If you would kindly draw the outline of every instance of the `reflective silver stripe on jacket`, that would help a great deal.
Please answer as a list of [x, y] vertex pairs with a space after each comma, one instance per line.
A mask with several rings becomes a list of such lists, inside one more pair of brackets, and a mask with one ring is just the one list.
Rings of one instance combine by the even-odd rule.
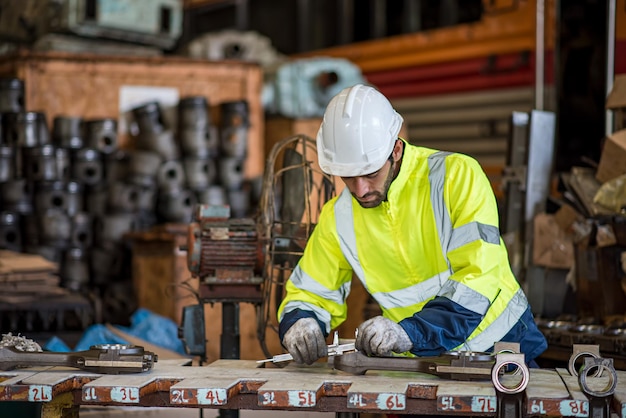
[[350, 292], [351, 287], [350, 282], [344, 283], [338, 290], [331, 290], [321, 284], [307, 274], [297, 265], [292, 274], [290, 279], [293, 285], [297, 288], [317, 295], [327, 300], [329, 300], [337, 304], [342, 305], [346, 300]]
[[314, 312], [317, 317], [317, 319], [325, 324], [325, 330], [328, 335], [331, 331], [330, 326], [331, 317], [329, 312], [323, 309], [316, 305], [307, 302], [301, 301], [291, 301], [286, 303], [286, 304], [279, 319], [280, 322], [286, 314], [296, 309], [306, 310]]
[[457, 348], [459, 350], [466, 350], [483, 352], [487, 350], [493, 346], [495, 342], [501, 341], [504, 336], [508, 333], [512, 326], [519, 321], [521, 317], [528, 307], [528, 302], [521, 288], [515, 294], [505, 309], [489, 326], [476, 336]]
[[443, 197], [444, 193], [445, 173], [446, 169], [445, 164], [445, 159], [449, 152], [437, 152], [432, 154], [428, 157], [429, 173], [430, 195], [437, 229], [440, 240], [441, 249], [450, 270], [450, 263], [447, 257], [447, 253], [451, 238], [452, 224]]
[[449, 251], [459, 248], [469, 243], [477, 240], [481, 240], [491, 244], [500, 245], [500, 237], [499, 230], [497, 227], [476, 222], [471, 222], [471, 223], [461, 226], [453, 230], [451, 241], [448, 248]]
[[457, 281], [449, 280], [441, 287], [437, 296], [443, 296], [468, 309], [481, 315], [484, 315], [490, 307], [490, 302], [486, 297], [462, 283]]
[[361, 281], [366, 291], [371, 294], [373, 293], [368, 289], [363, 269], [357, 255], [357, 251], [356, 238], [352, 213], [352, 197], [350, 192], [346, 186], [335, 203], [335, 218], [340, 247], [342, 252], [356, 275]]

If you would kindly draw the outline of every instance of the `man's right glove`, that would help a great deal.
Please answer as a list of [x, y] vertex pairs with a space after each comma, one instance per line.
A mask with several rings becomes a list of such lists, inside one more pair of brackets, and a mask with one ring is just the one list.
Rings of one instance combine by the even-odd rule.
[[389, 356], [391, 352], [402, 353], [410, 350], [414, 346], [406, 332], [399, 324], [387, 318], [381, 316], [377, 316], [364, 322], [358, 327], [355, 345], [356, 349], [364, 352], [368, 355], [379, 356]]
[[320, 358], [327, 356], [327, 345], [323, 334], [319, 324], [315, 318], [307, 317], [298, 320], [288, 329], [283, 338], [282, 344], [286, 348], [293, 358], [296, 363], [300, 364], [305, 363], [310, 365]]

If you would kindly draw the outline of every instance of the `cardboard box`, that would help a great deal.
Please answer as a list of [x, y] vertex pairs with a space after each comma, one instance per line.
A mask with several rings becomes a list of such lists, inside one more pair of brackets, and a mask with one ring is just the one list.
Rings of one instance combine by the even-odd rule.
[[604, 183], [626, 173], [626, 129], [624, 129], [614, 133], [606, 138], [603, 148], [598, 168], [596, 172], [596, 178], [599, 182]]
[[614, 111], [615, 125], [616, 130], [626, 129], [626, 74], [622, 74], [615, 77], [613, 88], [607, 98], [606, 105], [606, 109]]
[[564, 231], [569, 232], [575, 222], [583, 222], [584, 218], [574, 207], [568, 204], [563, 204], [557, 211], [554, 215], [557, 225]]
[[571, 236], [564, 231], [557, 223], [554, 215], [541, 213], [534, 218], [533, 259], [533, 265], [561, 269], [570, 269], [574, 264], [574, 249]]

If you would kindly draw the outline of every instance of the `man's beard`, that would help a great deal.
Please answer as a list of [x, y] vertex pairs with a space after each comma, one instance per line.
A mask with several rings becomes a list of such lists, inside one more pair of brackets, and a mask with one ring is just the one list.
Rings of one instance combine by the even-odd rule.
[[352, 194], [360, 205], [361, 207], [366, 208], [373, 208], [379, 206], [382, 202], [387, 200], [389, 187], [394, 178], [395, 161], [392, 160], [388, 174], [383, 185], [383, 194], [377, 191], [373, 191], [363, 196], [366, 199], [372, 196], [376, 196], [376, 199], [367, 202], [363, 202], [353, 194]]

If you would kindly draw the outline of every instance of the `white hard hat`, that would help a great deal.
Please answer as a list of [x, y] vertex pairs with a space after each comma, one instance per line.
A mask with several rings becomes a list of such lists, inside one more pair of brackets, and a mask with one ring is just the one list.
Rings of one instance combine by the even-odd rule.
[[380, 169], [384, 164], [390, 155], [401, 128], [403, 119], [394, 109], [386, 97], [373, 87], [358, 84], [343, 90], [332, 98], [325, 111], [322, 123], [317, 135], [317, 145], [318, 159], [320, 167], [325, 173], [342, 177], [352, 177], [370, 174]]

